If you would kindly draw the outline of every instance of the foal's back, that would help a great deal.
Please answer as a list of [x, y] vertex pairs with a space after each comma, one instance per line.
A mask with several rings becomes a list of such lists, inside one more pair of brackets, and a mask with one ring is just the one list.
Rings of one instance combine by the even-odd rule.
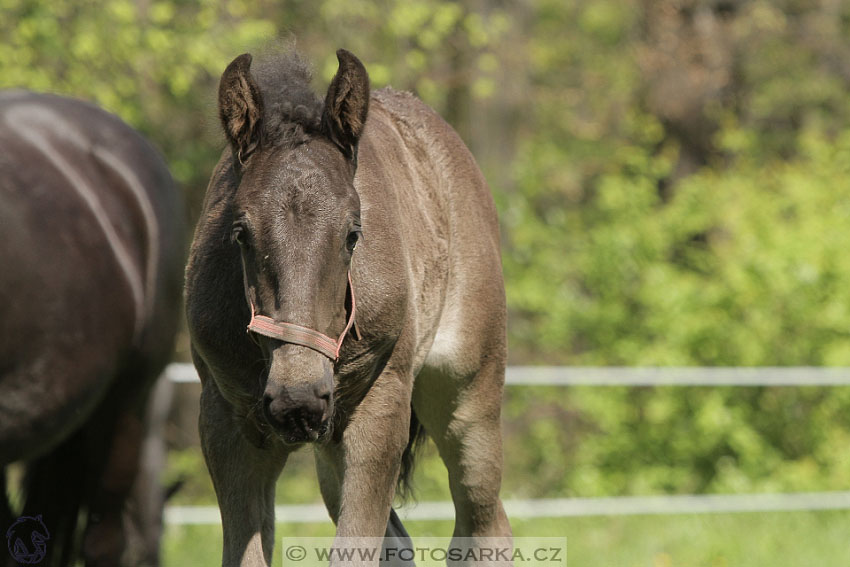
[[[498, 222], [491, 193], [474, 159], [457, 134], [437, 114], [410, 95], [383, 90], [375, 94], [362, 146], [365, 173], [358, 184], [365, 216], [372, 209], [397, 212], [398, 237], [397, 256], [405, 267], [409, 315], [398, 344], [411, 345], [410, 372], [414, 377], [411, 398], [413, 424], [421, 423], [437, 446], [447, 468], [457, 516], [453, 534], [460, 547], [480, 545], [507, 546], [512, 531], [499, 497], [502, 463], [500, 416], [506, 357], [506, 306], [501, 266]], [[378, 164], [391, 178], [382, 185], [372, 185], [371, 163]], [[498, 538], [485, 543], [483, 537]]]
[[[494, 203], [485, 180], [469, 151], [454, 130], [437, 114], [413, 95], [386, 88], [374, 93], [360, 152], [361, 167], [355, 180], [363, 203], [364, 226], [380, 225], [386, 250], [381, 250], [383, 257], [401, 263], [404, 283], [409, 286], [408, 305], [415, 345], [411, 364], [416, 375], [423, 366], [459, 374], [473, 372], [481, 356], [504, 357], [504, 290], [502, 282], [498, 224]], [[366, 233], [364, 249], [373, 245]]]

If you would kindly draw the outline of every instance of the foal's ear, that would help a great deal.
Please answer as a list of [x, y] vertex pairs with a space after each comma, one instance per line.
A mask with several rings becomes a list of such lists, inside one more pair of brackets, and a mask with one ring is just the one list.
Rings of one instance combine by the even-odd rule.
[[239, 56], [232, 61], [225, 70], [220, 81], [218, 101], [220, 118], [227, 138], [239, 163], [243, 164], [257, 147], [260, 141], [263, 106], [262, 97], [258, 86], [250, 72], [252, 56], [246, 53]]
[[349, 160], [356, 163], [358, 143], [364, 128], [368, 112], [370, 92], [369, 79], [366, 69], [357, 57], [343, 48], [336, 52], [339, 63], [338, 69], [328, 89], [322, 119], [322, 131], [335, 143]]

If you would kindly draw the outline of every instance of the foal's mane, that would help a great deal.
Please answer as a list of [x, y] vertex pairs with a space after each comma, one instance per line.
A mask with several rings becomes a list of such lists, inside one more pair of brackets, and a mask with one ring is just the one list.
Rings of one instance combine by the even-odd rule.
[[323, 100], [315, 94], [310, 85], [312, 77], [310, 66], [293, 50], [288, 50], [282, 53], [261, 56], [252, 67], [252, 72], [262, 94], [264, 107], [263, 124], [263, 141], [271, 146], [293, 147], [303, 143], [320, 132]]

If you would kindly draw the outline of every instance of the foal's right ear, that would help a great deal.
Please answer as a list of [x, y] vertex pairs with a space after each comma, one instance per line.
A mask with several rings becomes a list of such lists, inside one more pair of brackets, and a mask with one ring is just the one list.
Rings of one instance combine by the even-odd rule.
[[261, 122], [263, 114], [263, 102], [259, 88], [250, 71], [252, 56], [246, 53], [235, 58], [224, 71], [219, 86], [219, 115], [228, 140], [239, 163], [243, 165], [260, 143], [261, 131]]

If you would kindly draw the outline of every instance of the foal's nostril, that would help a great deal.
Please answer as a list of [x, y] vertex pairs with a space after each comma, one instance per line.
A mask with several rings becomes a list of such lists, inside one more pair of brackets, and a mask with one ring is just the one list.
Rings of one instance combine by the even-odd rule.
[[331, 407], [331, 400], [332, 392], [330, 388], [324, 385], [319, 385], [314, 388], [314, 393], [316, 397], [318, 408], [323, 420], [327, 419], [329, 416], [329, 411]]
[[315, 400], [316, 410], [321, 416], [322, 421], [326, 420], [329, 416], [329, 412], [331, 404], [331, 393], [329, 389], [325, 388], [318, 388], [314, 391], [316, 396]]
[[313, 392], [316, 397], [326, 402], [330, 402], [331, 391], [330, 387], [324, 384], [319, 384], [313, 387]]
[[268, 422], [272, 424], [276, 423], [280, 418], [274, 414], [277, 413], [272, 411], [272, 403], [274, 402], [274, 398], [268, 395], [264, 395], [263, 400], [263, 414]]
[[323, 419], [327, 417], [327, 415], [330, 405], [330, 393], [321, 396], [317, 398], [319, 412], [322, 414]]

